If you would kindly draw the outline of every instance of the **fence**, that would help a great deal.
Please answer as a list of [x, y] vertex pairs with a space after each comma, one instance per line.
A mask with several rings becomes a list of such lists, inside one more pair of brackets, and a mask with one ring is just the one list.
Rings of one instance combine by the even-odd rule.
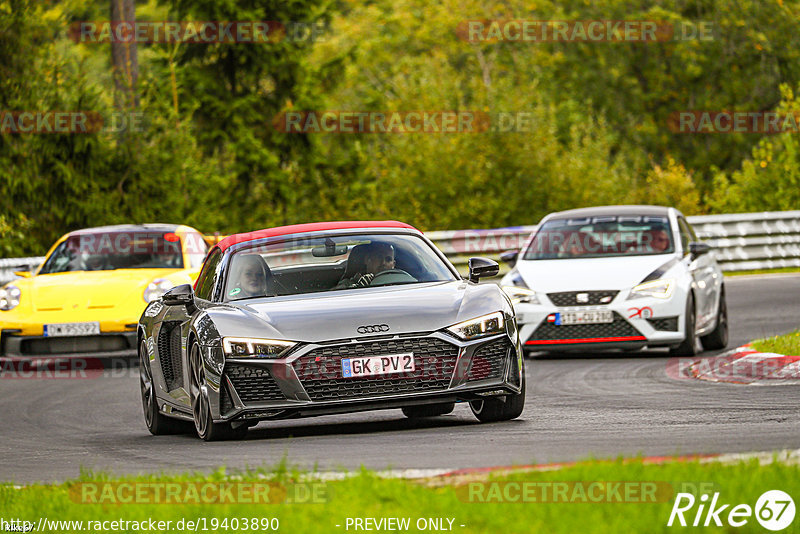
[[[728, 272], [757, 269], [774, 269], [788, 267], [800, 267], [800, 211], [770, 212], [697, 216], [688, 217], [699, 238], [711, 246], [723, 270]], [[431, 232], [426, 234], [450, 259], [462, 271], [466, 271], [466, 264], [469, 256], [482, 255], [498, 260], [500, 252], [521, 248], [536, 226], [523, 226], [498, 229]]]
[[[727, 272], [756, 269], [773, 269], [789, 267], [800, 267], [800, 211], [786, 211], [739, 214], [731, 214], [687, 217], [700, 239], [711, 245], [723, 270]], [[436, 231], [426, 234], [450, 259], [462, 272], [466, 272], [466, 264], [469, 257], [477, 255], [498, 259], [501, 252], [520, 248], [537, 226], [521, 226], [507, 228], [482, 230]], [[16, 278], [13, 271], [33, 269], [43, 261], [43, 257], [0, 259], [0, 285]]]

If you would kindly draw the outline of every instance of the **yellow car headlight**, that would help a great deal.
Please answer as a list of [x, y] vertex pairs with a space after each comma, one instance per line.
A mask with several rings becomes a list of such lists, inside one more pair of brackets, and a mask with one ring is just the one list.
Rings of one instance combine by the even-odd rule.
[[505, 332], [505, 319], [502, 312], [496, 312], [471, 319], [452, 326], [446, 329], [459, 338], [465, 340], [469, 340], [490, 335], [494, 335]]
[[280, 340], [232, 337], [223, 337], [223, 349], [226, 356], [236, 358], [247, 358], [251, 357], [260, 358], [279, 358], [298, 343]]
[[10, 284], [3, 288], [0, 288], [0, 310], [4, 311], [8, 311], [18, 306], [20, 302], [21, 290], [16, 286]]
[[634, 287], [629, 294], [628, 299], [632, 299], [646, 297], [653, 297], [662, 299], [666, 299], [670, 298], [673, 292], [675, 284], [675, 279], [659, 279], [640, 284]]

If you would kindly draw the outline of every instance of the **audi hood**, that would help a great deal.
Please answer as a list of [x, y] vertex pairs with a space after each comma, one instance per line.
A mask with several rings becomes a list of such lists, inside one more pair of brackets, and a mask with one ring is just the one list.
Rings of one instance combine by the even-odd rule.
[[357, 328], [366, 326], [387, 325], [388, 330], [382, 327], [375, 335], [387, 335], [440, 330], [459, 322], [497, 311], [512, 313], [508, 300], [492, 285], [476, 285], [461, 281], [415, 284], [407, 287], [393, 286], [370, 288], [294, 296], [258, 298], [215, 307], [207, 312], [214, 322], [220, 336], [230, 336], [279, 339], [303, 342], [317, 342], [365, 336]]

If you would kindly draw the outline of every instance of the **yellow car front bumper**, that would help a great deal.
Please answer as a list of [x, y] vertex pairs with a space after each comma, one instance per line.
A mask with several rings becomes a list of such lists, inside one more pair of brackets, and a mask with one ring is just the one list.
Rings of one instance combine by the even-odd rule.
[[[135, 354], [137, 346], [136, 331], [137, 317], [115, 317], [95, 312], [91, 313], [87, 310], [72, 312], [61, 310], [52, 312], [40, 311], [35, 314], [35, 319], [31, 316], [26, 317], [2, 316], [0, 335], [0, 356], [13, 357], [40, 356], [68, 356], [78, 353], [90, 353], [96, 356], [126, 356]], [[98, 323], [100, 328], [99, 334], [76, 336], [45, 336], [44, 326], [48, 324], [63, 324], [66, 323]]]

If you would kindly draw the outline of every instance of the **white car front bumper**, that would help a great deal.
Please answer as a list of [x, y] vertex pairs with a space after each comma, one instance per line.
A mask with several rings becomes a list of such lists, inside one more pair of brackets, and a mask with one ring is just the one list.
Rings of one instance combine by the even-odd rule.
[[[686, 294], [676, 290], [669, 299], [646, 297], [628, 300], [629, 290], [616, 291], [582, 291], [551, 293], [536, 293], [540, 304], [524, 303], [515, 303], [521, 341], [527, 350], [572, 350], [593, 347], [599, 349], [613, 348], [634, 349], [646, 346], [675, 346], [685, 338], [685, 311]], [[555, 315], [570, 312], [584, 312], [594, 310], [610, 310], [613, 314], [613, 323], [559, 324], [559, 318]], [[590, 303], [578, 305], [576, 296], [581, 293], [588, 294]], [[605, 304], [598, 302], [613, 293], [611, 301]]]

